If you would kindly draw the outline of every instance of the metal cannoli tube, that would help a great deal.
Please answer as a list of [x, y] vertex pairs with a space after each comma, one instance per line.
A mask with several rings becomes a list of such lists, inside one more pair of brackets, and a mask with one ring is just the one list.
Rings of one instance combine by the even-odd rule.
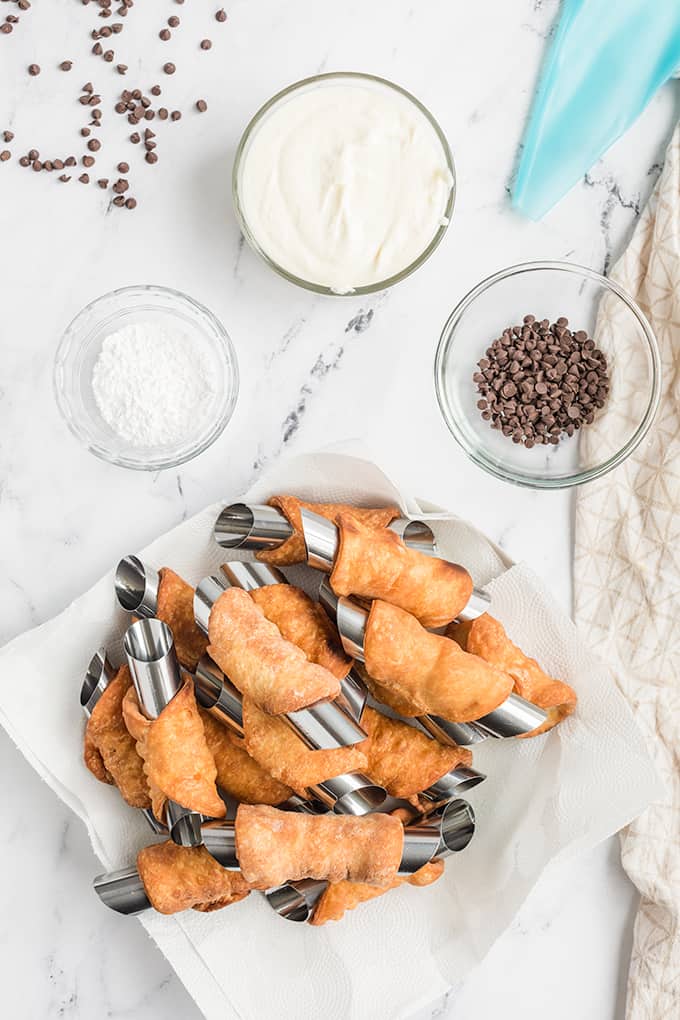
[[243, 736], [242, 695], [226, 677], [210, 657], [206, 654], [199, 660], [194, 677], [194, 683], [197, 702], [205, 709], [240, 736]]
[[431, 529], [425, 522], [415, 519], [399, 518], [389, 523], [388, 528], [394, 532], [403, 540], [406, 545], [427, 555], [438, 556], [436, 539]]
[[269, 890], [265, 893], [265, 897], [270, 906], [284, 919], [296, 922], [306, 922], [311, 917], [321, 895], [327, 886], [327, 882], [313, 879], [305, 879], [293, 883], [289, 883]]
[[239, 864], [236, 849], [235, 824], [233, 820], [229, 821], [210, 822], [202, 827], [202, 840], [206, 848], [222, 867], [228, 870], [239, 870]]
[[197, 586], [195, 591], [193, 603], [194, 607], [194, 617], [197, 625], [207, 636], [208, 630], [210, 613], [214, 604], [227, 587], [221, 579], [213, 575], [203, 578]]
[[341, 691], [335, 702], [353, 719], [360, 724], [368, 696], [368, 691], [362, 679], [353, 668], [341, 682]]
[[122, 558], [117, 567], [115, 577], [115, 585], [116, 595], [119, 603], [124, 610], [142, 617], [152, 617], [156, 615], [160, 577], [156, 570], [146, 565], [136, 556], [132, 555]]
[[86, 716], [90, 717], [94, 708], [116, 673], [116, 669], [108, 658], [106, 650], [103, 646], [93, 656], [87, 668], [80, 695], [80, 703]]
[[107, 907], [122, 914], [128, 915], [137, 914], [152, 907], [136, 867], [132, 867], [97, 876], [94, 880], [94, 889], [101, 900]]
[[437, 854], [441, 839], [441, 826], [438, 818], [429, 818], [405, 827], [401, 862], [399, 868], [399, 874], [413, 874], [434, 858]]
[[486, 731], [477, 728], [476, 723], [455, 723], [433, 715], [424, 715], [417, 718], [418, 723], [429, 735], [443, 743], [461, 746], [469, 746], [488, 739], [489, 735]]
[[475, 787], [486, 779], [485, 775], [472, 768], [464, 766], [458, 766], [447, 773], [426, 789], [422, 791], [422, 795], [432, 802], [448, 801], [456, 798], [462, 793]]
[[461, 851], [467, 847], [475, 833], [475, 816], [471, 805], [465, 799], [457, 799], [450, 802], [436, 812], [432, 817], [438, 817], [440, 821], [440, 842], [437, 852], [437, 857], [445, 857]]
[[365, 775], [358, 773], [350, 773], [331, 778], [309, 789], [309, 795], [325, 804], [336, 814], [360, 815], [372, 813], [381, 807], [387, 796], [386, 790], [375, 784]]
[[500, 706], [475, 722], [475, 726], [486, 732], [491, 736], [497, 738], [506, 738], [518, 736], [530, 732], [543, 724], [547, 718], [547, 712], [513, 692]]
[[287, 580], [284, 574], [275, 567], [256, 561], [231, 561], [222, 565], [221, 570], [230, 585], [249, 591], [262, 587], [277, 584], [288, 584]]
[[[151, 719], [156, 719], [182, 686], [182, 674], [175, 654], [172, 633], [167, 625], [156, 619], [140, 619], [130, 626], [125, 634], [124, 647], [141, 710]], [[204, 817], [168, 800], [166, 810], [170, 835], [175, 842], [185, 846], [196, 846], [201, 844], [200, 827]]]
[[224, 508], [218, 517], [214, 527], [214, 538], [222, 548], [233, 549], [241, 548], [258, 550], [276, 548], [293, 534], [293, 529], [284, 515], [276, 508], [265, 505], [247, 505], [243, 503], [234, 503]]
[[491, 603], [491, 599], [489, 595], [484, 589], [474, 588], [471, 596], [467, 604], [464, 608], [458, 615], [457, 620], [461, 622], [466, 622], [471, 621], [488, 612]]

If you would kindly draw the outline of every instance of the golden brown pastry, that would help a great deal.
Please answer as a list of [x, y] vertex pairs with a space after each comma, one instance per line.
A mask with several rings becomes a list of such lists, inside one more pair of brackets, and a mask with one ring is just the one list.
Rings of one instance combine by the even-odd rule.
[[453, 623], [446, 633], [465, 650], [478, 656], [511, 676], [514, 682], [514, 690], [517, 694], [548, 712], [548, 717], [544, 724], [527, 734], [523, 734], [521, 738], [532, 737], [549, 730], [576, 709], [577, 693], [565, 682], [555, 679], [543, 671], [535, 659], [529, 657], [511, 641], [501, 623], [488, 614], [484, 614], [473, 621], [464, 623]]
[[169, 915], [191, 908], [204, 912], [220, 909], [245, 898], [250, 890], [241, 873], [223, 869], [204, 846], [194, 848], [180, 847], [170, 840], [164, 843], [148, 846], [139, 851], [137, 858], [137, 869], [149, 900], [155, 910], [162, 914]]
[[123, 715], [127, 728], [137, 743], [137, 750], [144, 761], [144, 769], [152, 801], [153, 813], [158, 820], [164, 820], [166, 800], [171, 800], [190, 810], [216, 818], [224, 817], [226, 812], [224, 803], [217, 792], [215, 784], [217, 772], [213, 757], [208, 747], [202, 722], [195, 699], [193, 684], [188, 677], [183, 686], [155, 720], [149, 720], [142, 714], [134, 687], [129, 688], [123, 700]]
[[231, 587], [219, 597], [211, 610], [209, 622], [209, 654], [240, 691], [251, 698], [265, 711], [273, 715], [293, 712], [327, 698], [334, 699], [340, 692], [340, 681], [328, 670], [309, 661], [301, 649], [283, 638], [277, 627], [267, 619], [260, 608], [246, 591]]
[[414, 797], [458, 765], [470, 766], [473, 754], [466, 748], [443, 745], [405, 723], [388, 717], [370, 708], [365, 708], [361, 723], [369, 738], [361, 744], [368, 757], [368, 763], [364, 771], [374, 783], [385, 788], [391, 796], [402, 799]]
[[116, 785], [125, 801], [133, 807], [143, 809], [149, 808], [151, 803], [142, 760], [137, 751], [135, 741], [128, 731], [123, 718], [122, 707], [123, 699], [132, 682], [128, 666], [122, 666], [118, 670], [92, 711], [85, 730], [84, 757], [87, 767], [100, 781]]
[[194, 590], [191, 586], [169, 568], [165, 567], [159, 571], [160, 580], [159, 584], [156, 616], [170, 627], [173, 634], [176, 653], [179, 663], [190, 671], [194, 671], [199, 660], [205, 652], [208, 644], [207, 638], [195, 623], [193, 604]]
[[398, 819], [382, 814], [360, 816], [310, 815], [281, 811], [271, 807], [239, 805], [236, 818], [236, 849], [242, 873], [252, 888], [263, 889], [307, 878], [338, 882], [346, 879], [386, 888], [394, 880], [401, 862], [403, 842], [403, 828]]
[[387, 888], [380, 888], [362, 883], [345, 881], [329, 884], [322, 894], [317, 904], [312, 918], [309, 923], [315, 926], [320, 926], [328, 922], [341, 920], [346, 911], [354, 909], [362, 903], [369, 901], [403, 884], [408, 884], [418, 887], [424, 887], [437, 881], [444, 872], [444, 860], [436, 860], [425, 865], [411, 876], [397, 876]]
[[472, 578], [463, 567], [409, 548], [395, 533], [387, 529], [375, 530], [345, 514], [339, 514], [337, 518], [339, 533], [339, 546], [330, 580], [334, 592], [340, 596], [353, 595], [369, 599], [380, 599], [411, 613], [426, 627], [437, 628], [449, 623], [458, 615], [468, 602], [473, 590]]
[[215, 719], [206, 710], [199, 709], [204, 728], [207, 745], [214, 759], [217, 773], [217, 785], [225, 792], [239, 801], [247, 803], [277, 805], [287, 800], [293, 791], [260, 766], [250, 755], [246, 749], [244, 741]]
[[451, 639], [430, 633], [410, 613], [377, 599], [372, 604], [366, 628], [365, 645], [365, 668], [376, 683], [394, 692], [404, 716], [433, 714], [455, 722], [468, 722], [482, 717], [500, 705], [513, 690], [513, 678], [478, 656], [465, 652]]
[[295, 496], [278, 495], [269, 500], [269, 505], [276, 507], [285, 515], [294, 530], [293, 535], [277, 548], [258, 552], [255, 557], [261, 561], [280, 566], [306, 562], [306, 552], [301, 521], [300, 509], [305, 508], [334, 522], [339, 513], [344, 513], [374, 529], [386, 528], [393, 520], [400, 516], [398, 507], [370, 508], [362, 508], [336, 503], [311, 503], [300, 500]]
[[310, 750], [291, 728], [282, 720], [264, 713], [248, 696], [243, 698], [243, 718], [245, 745], [249, 754], [268, 772], [303, 796], [307, 788], [339, 775], [354, 772], [362, 772], [367, 764], [367, 757], [363, 747], [364, 743], [323, 750]]
[[298, 646], [312, 663], [325, 667], [338, 679], [346, 677], [354, 661], [345, 654], [336, 629], [321, 606], [313, 601], [304, 591], [291, 585], [277, 584], [253, 590], [250, 595], [270, 622], [276, 625], [284, 639]]

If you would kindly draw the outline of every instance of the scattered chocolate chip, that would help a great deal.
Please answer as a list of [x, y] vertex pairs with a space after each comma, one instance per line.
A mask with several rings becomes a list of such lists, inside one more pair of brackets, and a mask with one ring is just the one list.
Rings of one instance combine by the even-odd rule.
[[178, 110], [173, 110], [171, 116], [171, 120], [174, 121], [178, 121], [181, 119], [182, 115], [180, 111]]
[[73, 62], [69, 60], [64, 60], [59, 65], [59, 69], [66, 72], [71, 70], [73, 66]]
[[94, 138], [87, 143], [88, 149], [93, 152], [98, 152], [101, 148], [101, 143], [98, 139]]
[[62, 170], [64, 167], [64, 162], [60, 159], [55, 159], [53, 162], [54, 169], [57, 170]]
[[128, 65], [122, 64], [117, 64], [116, 67], [117, 72], [121, 75], [125, 75], [126, 74], [128, 69]]
[[35, 149], [31, 149], [28, 153], [28, 157], [30, 161], [33, 161], [39, 158], [39, 151]]
[[26, 167], [30, 166], [30, 161], [28, 157], [29, 156], [24, 156], [19, 159], [19, 162], [22, 167]]
[[91, 128], [86, 126], [82, 128], [81, 127], [80, 132], [81, 136], [86, 137], [88, 137], [91, 133]]
[[171, 75], [175, 73], [176, 69], [176, 65], [172, 62], [168, 62], [163, 65], [163, 69], [166, 74]]
[[32, 164], [32, 169], [36, 172], [38, 172], [42, 170], [42, 164], [40, 160], [34, 160]]
[[196, 102], [196, 109], [200, 112], [206, 112], [208, 108], [206, 100], [201, 99]]
[[108, 186], [109, 181], [108, 178], [101, 178], [103, 179], [98, 179], [97, 183], [100, 188], [105, 190]]
[[152, 95], [157, 97], [161, 95], [161, 87], [158, 85], [154, 85], [150, 90], [150, 91]]
[[200, 48], [205, 51], [210, 50], [212, 46], [212, 42], [209, 38], [204, 38], [200, 44]]
[[223, 23], [227, 21], [227, 15], [224, 9], [220, 9], [215, 13], [215, 18], [218, 22]]
[[91, 94], [94, 92], [94, 88], [92, 82], [88, 82], [82, 87], [81, 91], [85, 93]]
[[62, 182], [67, 182], [71, 180], [71, 176], [64, 174], [63, 174], [57, 179]]
[[11, 34], [13, 30], [13, 24], [6, 22], [0, 25], [0, 33], [6, 35]]
[[146, 162], [150, 164], [155, 164], [158, 160], [157, 154], [153, 151], [147, 151], [145, 158]]
[[177, 28], [180, 24], [180, 18], [177, 16], [170, 16], [168, 19], [168, 25], [172, 28]]
[[138, 144], [140, 141], [140, 134], [137, 132], [133, 132], [130, 136], [130, 141], [134, 144]]
[[128, 174], [130, 167], [126, 162], [120, 162], [117, 166], [118, 172], [122, 174]]
[[117, 195], [113, 200], [113, 204], [119, 207], [121, 207], [125, 204], [125, 200], [124, 196], [120, 195]]
[[94, 157], [85, 155], [87, 156], [83, 156], [81, 161], [84, 167], [90, 168], [94, 165], [96, 161]]
[[[171, 36], [171, 32], [166, 27], [159, 32], [159, 37], [162, 41], [166, 41], [170, 40]], [[171, 72], [165, 72], [168, 73], [173, 73]]]
[[3, 133], [3, 140], [6, 142], [11, 142], [14, 138], [14, 134], [13, 132], [9, 130], [5, 130]]
[[161, 106], [158, 111], [158, 115], [159, 119], [163, 120], [167, 120], [169, 113], [167, 109]]
[[0, 151], [0, 162], [6, 162], [11, 158], [11, 154], [9, 150]]
[[76, 165], [76, 160], [74, 156], [70, 156], [63, 162], [65, 162], [65, 166], [70, 167], [72, 167]]
[[28, 72], [30, 76], [38, 76], [41, 71], [40, 65], [33, 63], [28, 66]]
[[107, 62], [113, 62], [114, 58], [114, 50], [106, 50], [103, 55], [103, 59]]
[[86, 184], [89, 183], [90, 179], [88, 174], [87, 173], [83, 173], [78, 178], [79, 182]]
[[129, 184], [127, 180], [123, 178], [119, 178], [112, 186], [112, 190], [117, 194], [121, 194], [128, 190]]
[[101, 43], [97, 42], [92, 48], [91, 52], [95, 55], [102, 55], [103, 51], [103, 47], [102, 47]]

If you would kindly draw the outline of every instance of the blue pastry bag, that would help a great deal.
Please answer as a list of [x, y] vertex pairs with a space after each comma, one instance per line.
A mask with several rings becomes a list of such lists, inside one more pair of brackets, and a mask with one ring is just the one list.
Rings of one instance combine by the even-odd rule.
[[532, 219], [540, 219], [582, 176], [639, 115], [661, 85], [680, 69], [680, 0], [563, 0], [557, 31], [546, 60], [524, 141], [524, 146], [512, 195], [513, 206]]

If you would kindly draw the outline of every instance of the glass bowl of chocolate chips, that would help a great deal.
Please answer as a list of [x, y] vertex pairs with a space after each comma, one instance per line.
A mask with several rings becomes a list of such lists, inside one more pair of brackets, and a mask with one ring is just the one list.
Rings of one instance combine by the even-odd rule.
[[657, 341], [641, 309], [619, 285], [586, 268], [563, 261], [528, 262], [500, 271], [477, 285], [454, 309], [443, 330], [435, 361], [435, 382], [438, 401], [448, 428], [470, 458], [496, 477], [527, 487], [546, 489], [570, 487], [600, 477], [624, 461], [646, 436], [656, 412], [660, 393], [660, 360]]

